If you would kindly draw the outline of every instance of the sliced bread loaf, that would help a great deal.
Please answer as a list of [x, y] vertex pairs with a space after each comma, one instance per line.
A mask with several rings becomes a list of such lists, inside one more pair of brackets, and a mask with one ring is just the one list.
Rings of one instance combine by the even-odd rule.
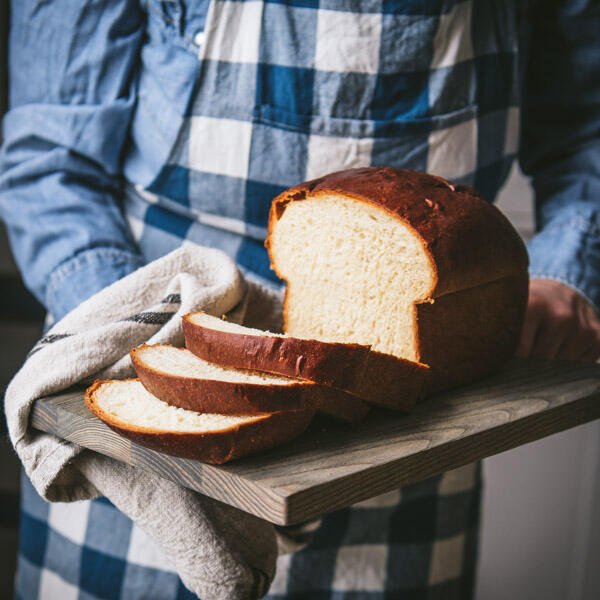
[[311, 382], [268, 374], [263, 372], [231, 368], [212, 363], [197, 357], [188, 350], [167, 345], [143, 345], [130, 351], [131, 360], [142, 384], [155, 396], [171, 405], [192, 411], [235, 415], [240, 414], [244, 415], [287, 410], [317, 410], [341, 421], [358, 422], [368, 413], [368, 406], [358, 398], [343, 392], [316, 385]]
[[215, 413], [231, 415], [244, 415], [287, 410], [314, 410], [317, 400], [312, 383], [255, 371], [241, 370], [219, 365], [199, 358], [188, 350], [167, 345], [143, 345], [130, 351], [130, 355], [137, 374], [144, 387], [158, 398], [172, 406], [203, 413]]
[[342, 390], [371, 403], [393, 408], [406, 410], [410, 408], [422, 392], [428, 369], [426, 365], [373, 351], [368, 345], [298, 338], [245, 327], [225, 321], [201, 312], [196, 312], [183, 316], [183, 327], [187, 348], [202, 359], [230, 367], [268, 372], [308, 381]]
[[278, 445], [294, 438], [307, 428], [314, 413], [310, 410], [294, 410], [281, 412], [234, 416], [200, 413], [171, 406], [158, 399], [145, 389], [139, 380], [97, 381], [86, 390], [85, 403], [89, 410], [115, 431], [139, 444], [155, 450], [176, 456], [195, 459], [214, 464], [221, 464], [233, 459]]
[[453, 184], [441, 178], [413, 171], [374, 167], [337, 172], [299, 185], [282, 193], [272, 202], [266, 243], [273, 268], [287, 284], [284, 306], [284, 329], [289, 335], [369, 345], [377, 351], [430, 365], [429, 389], [441, 389], [471, 381], [498, 368], [513, 354], [518, 343], [526, 305], [528, 285], [527, 252], [520, 237], [501, 212], [470, 188]]

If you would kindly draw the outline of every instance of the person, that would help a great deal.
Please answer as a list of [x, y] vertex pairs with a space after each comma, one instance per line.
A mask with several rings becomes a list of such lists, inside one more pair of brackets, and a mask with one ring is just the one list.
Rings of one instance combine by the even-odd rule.
[[[5, 118], [0, 181], [0, 208], [22, 276], [53, 319], [58, 319], [98, 290], [187, 241], [221, 249], [234, 258], [248, 277], [270, 286], [281, 285], [270, 269], [263, 244], [269, 202], [281, 189], [329, 171], [378, 163], [427, 171], [479, 189], [490, 200], [498, 193], [517, 154], [535, 189], [538, 231], [529, 244], [532, 283], [520, 355], [595, 361], [600, 354], [600, 149], [599, 4], [588, 0], [544, 3], [421, 0], [290, 0], [282, 2], [255, 0], [115, 0], [78, 2], [19, 0], [12, 3], [10, 30], [10, 109]], [[481, 483], [479, 467], [469, 466], [323, 517], [307, 545], [297, 553], [280, 555], [276, 579], [267, 598], [468, 598], [473, 596]], [[21, 598], [181, 598], [192, 597], [138, 528], [103, 499], [72, 505], [48, 505], [23, 479], [17, 596]]]

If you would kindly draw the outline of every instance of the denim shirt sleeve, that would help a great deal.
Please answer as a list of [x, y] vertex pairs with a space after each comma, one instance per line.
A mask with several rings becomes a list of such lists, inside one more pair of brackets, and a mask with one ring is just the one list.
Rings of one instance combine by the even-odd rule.
[[592, 0], [573, 2], [536, 2], [536, 12], [529, 20], [530, 27], [528, 61], [525, 70], [520, 161], [524, 172], [531, 175], [536, 199], [536, 219], [538, 232], [529, 243], [531, 277], [558, 280], [574, 288], [584, 296], [600, 311], [600, 38], [600, 4]]
[[143, 32], [143, 19], [138, 3], [131, 0], [80, 1], [60, 0], [14, 0], [11, 9], [9, 48], [9, 110], [3, 122], [3, 146], [0, 153], [0, 216], [6, 223], [13, 251], [27, 285], [57, 319], [101, 288], [141, 266], [141, 260], [118, 204], [121, 156], [135, 100], [134, 73]]

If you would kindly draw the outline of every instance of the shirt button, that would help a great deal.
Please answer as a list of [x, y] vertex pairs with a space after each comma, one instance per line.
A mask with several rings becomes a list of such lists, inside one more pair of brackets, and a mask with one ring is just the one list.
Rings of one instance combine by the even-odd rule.
[[199, 31], [201, 32], [196, 33], [194, 37], [194, 42], [199, 48], [203, 44], [205, 39], [205, 35], [204, 31]]

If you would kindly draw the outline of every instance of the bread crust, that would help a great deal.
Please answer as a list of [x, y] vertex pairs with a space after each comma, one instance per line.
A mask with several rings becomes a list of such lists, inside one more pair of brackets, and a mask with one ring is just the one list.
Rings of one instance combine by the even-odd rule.
[[[260, 335], [224, 331], [210, 328], [193, 322], [193, 312], [183, 317], [183, 329], [187, 348], [202, 359], [218, 364], [236, 368], [270, 372], [293, 378], [305, 380], [346, 392], [371, 403], [401, 410], [408, 410], [418, 399], [422, 391], [428, 369], [426, 365], [372, 351], [370, 346], [351, 343], [341, 343], [272, 335]], [[337, 403], [332, 394], [328, 394], [332, 406], [342, 406], [343, 398]]]
[[[418, 235], [431, 262], [436, 279], [427, 297], [434, 298], [466, 288], [473, 287], [501, 278], [521, 275], [528, 268], [528, 255], [523, 242], [503, 213], [472, 188], [453, 184], [440, 177], [411, 170], [386, 167], [369, 167], [341, 171], [301, 184], [283, 192], [273, 200], [269, 216], [268, 235], [265, 244], [270, 251], [270, 239], [273, 229], [289, 202], [336, 194], [377, 206], [399, 219]], [[275, 259], [270, 253], [272, 267], [279, 276], [285, 279], [278, 271]]]
[[422, 303], [416, 305], [419, 327], [419, 348], [421, 359], [431, 365], [431, 376], [428, 382], [428, 393], [439, 391], [474, 381], [496, 371], [514, 355], [519, 342], [528, 294], [528, 276], [506, 278], [443, 296], [434, 303]]
[[313, 410], [297, 410], [258, 414], [247, 422], [220, 430], [202, 433], [170, 432], [135, 426], [121, 421], [101, 409], [96, 402], [95, 395], [101, 386], [116, 382], [108, 380], [97, 380], [87, 389], [85, 395], [85, 404], [90, 411], [113, 430], [134, 442], [154, 450], [175, 456], [197, 460], [212, 464], [222, 464], [234, 459], [279, 445], [296, 437], [306, 430], [314, 414]]
[[148, 391], [161, 400], [173, 406], [202, 413], [212, 413], [230, 415], [245, 415], [292, 410], [314, 410], [317, 401], [314, 383], [300, 381], [288, 385], [278, 385], [274, 384], [264, 385], [242, 382], [232, 382], [180, 376], [152, 368], [143, 359], [142, 352], [153, 346], [144, 344], [131, 350], [130, 355], [135, 370], [142, 384]]
[[361, 422], [366, 416], [370, 410], [369, 405], [356, 396], [325, 386], [316, 386], [317, 390], [317, 406], [320, 413], [339, 421], [354, 424]]
[[[273, 230], [290, 202], [335, 194], [379, 207], [399, 220], [413, 231], [421, 242], [431, 265], [434, 276], [432, 287], [414, 306], [414, 329], [418, 360], [431, 366], [427, 385], [428, 391], [437, 391], [472, 381], [496, 370], [514, 353], [519, 339], [527, 302], [528, 276], [528, 255], [525, 245], [506, 217], [474, 189], [453, 184], [440, 177], [414, 171], [387, 167], [371, 167], [337, 172], [293, 187], [277, 196], [271, 206], [266, 244], [273, 269], [286, 282], [285, 274], [279, 270], [271, 246]], [[287, 328], [289, 296], [286, 292], [283, 308], [284, 332]], [[482, 304], [478, 305], [478, 297], [487, 312], [495, 317], [486, 321], [481, 319]], [[498, 296], [487, 294], [488, 286], [495, 283]], [[459, 332], [463, 339], [455, 339], [455, 332]]]

